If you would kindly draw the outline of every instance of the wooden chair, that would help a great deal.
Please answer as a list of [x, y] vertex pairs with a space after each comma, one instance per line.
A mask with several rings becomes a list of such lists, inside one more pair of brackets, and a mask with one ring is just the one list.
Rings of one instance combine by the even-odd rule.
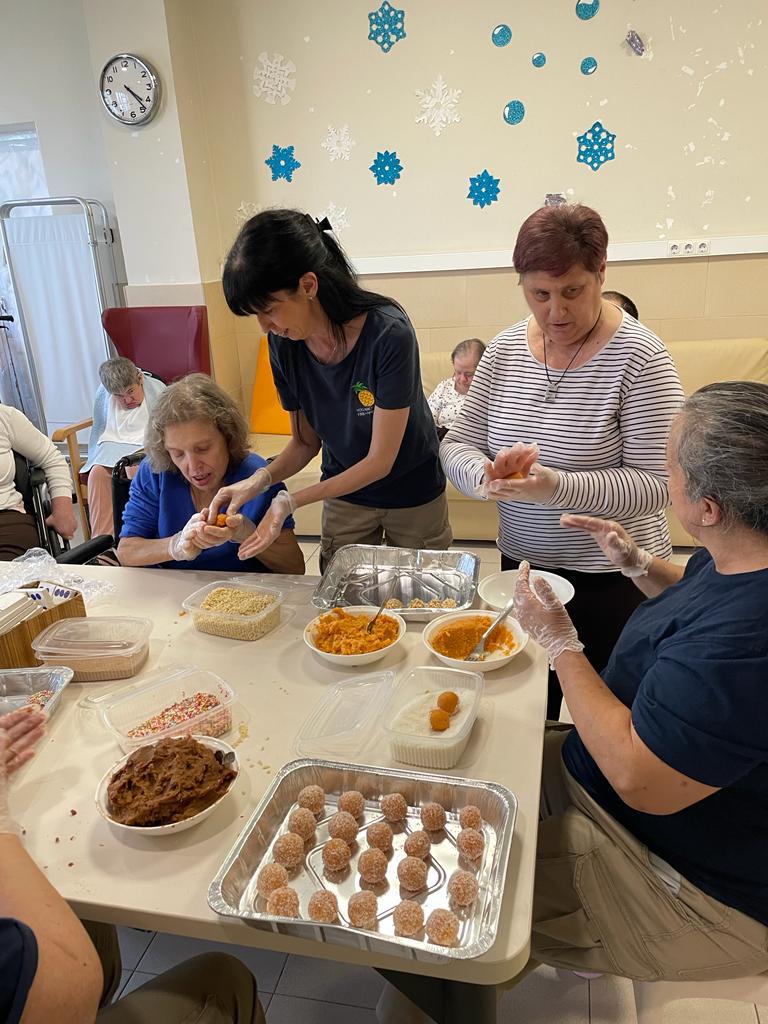
[[93, 420], [90, 418], [62, 428], [55, 431], [52, 436], [54, 443], [66, 442], [74, 491], [77, 501], [78, 510], [84, 541], [91, 538], [90, 526], [87, 511], [87, 474], [81, 474], [80, 470], [85, 461], [81, 457], [77, 436], [78, 432], [92, 426]]

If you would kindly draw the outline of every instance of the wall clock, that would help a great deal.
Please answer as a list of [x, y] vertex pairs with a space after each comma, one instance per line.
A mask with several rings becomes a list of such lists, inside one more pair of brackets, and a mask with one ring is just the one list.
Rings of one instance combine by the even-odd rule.
[[122, 125], [135, 126], [147, 124], [155, 115], [159, 107], [160, 97], [160, 82], [155, 71], [147, 61], [133, 54], [123, 53], [114, 56], [105, 64], [100, 76], [99, 85], [101, 99], [109, 115]]

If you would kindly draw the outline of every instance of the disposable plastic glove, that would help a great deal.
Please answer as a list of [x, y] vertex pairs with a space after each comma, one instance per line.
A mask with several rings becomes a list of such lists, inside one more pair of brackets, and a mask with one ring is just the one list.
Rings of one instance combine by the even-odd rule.
[[0, 717], [0, 833], [19, 835], [19, 827], [10, 815], [7, 798], [8, 790], [8, 777], [33, 757], [35, 745], [43, 735], [43, 727], [46, 719], [44, 713], [38, 709], [29, 709], [23, 708]]
[[201, 548], [198, 538], [198, 533], [204, 521], [201, 513], [195, 513], [189, 520], [182, 530], [169, 538], [168, 553], [171, 560], [178, 561], [192, 561], [200, 554]]
[[540, 504], [547, 504], [553, 496], [559, 483], [559, 475], [557, 471], [535, 462], [531, 467], [529, 472], [523, 479], [491, 479], [486, 486], [486, 496], [489, 500], [525, 502]]
[[542, 576], [530, 581], [530, 564], [524, 560], [520, 566], [514, 597], [514, 614], [521, 626], [548, 654], [551, 668], [553, 668], [555, 659], [566, 650], [576, 652], [583, 651], [584, 645], [579, 641], [577, 632], [565, 608], [556, 596], [549, 583]]
[[209, 524], [213, 524], [223, 508], [227, 509], [228, 515], [235, 515], [243, 505], [268, 490], [273, 483], [272, 477], [268, 468], [264, 467], [259, 469], [251, 476], [245, 480], [220, 488], [214, 497], [208, 510], [207, 520]]
[[500, 449], [493, 461], [486, 459], [484, 465], [484, 478], [477, 491], [480, 497], [490, 500], [508, 500], [504, 490], [508, 483], [519, 483], [527, 478], [539, 455], [539, 445], [516, 442], [512, 447]]
[[277, 493], [268, 509], [250, 537], [241, 544], [238, 553], [238, 558], [242, 560], [256, 556], [277, 540], [283, 528], [286, 519], [295, 511], [296, 505], [289, 492], [282, 490]]
[[608, 559], [627, 577], [637, 577], [646, 575], [653, 558], [650, 552], [638, 546], [623, 526], [618, 522], [585, 515], [566, 514], [561, 517], [561, 525], [590, 533]]

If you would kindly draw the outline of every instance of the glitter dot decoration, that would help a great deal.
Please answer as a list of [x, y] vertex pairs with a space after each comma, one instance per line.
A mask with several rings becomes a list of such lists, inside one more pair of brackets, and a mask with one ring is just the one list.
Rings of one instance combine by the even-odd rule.
[[580, 64], [580, 71], [585, 76], [593, 74], [597, 70], [598, 64], [597, 60], [593, 56], [588, 56], [583, 59]]
[[583, 21], [587, 21], [596, 16], [600, 8], [600, 0], [591, 0], [591, 2], [586, 2], [581, 1], [576, 3], [575, 9], [576, 17]]
[[509, 25], [501, 23], [494, 28], [491, 34], [491, 38], [494, 45], [499, 48], [507, 46], [511, 42], [512, 36], [512, 31]]
[[503, 113], [504, 120], [507, 124], [514, 125], [521, 123], [525, 116], [525, 107], [521, 100], [516, 99], [508, 102], [504, 108]]
[[544, 52], [537, 52], [532, 55], [531, 61], [532, 65], [536, 68], [541, 68], [545, 66], [547, 62], [547, 58]]
[[608, 131], [600, 121], [595, 121], [591, 127], [581, 135], [577, 136], [577, 162], [587, 164], [593, 171], [597, 171], [605, 163], [615, 159], [615, 144], [616, 135]]

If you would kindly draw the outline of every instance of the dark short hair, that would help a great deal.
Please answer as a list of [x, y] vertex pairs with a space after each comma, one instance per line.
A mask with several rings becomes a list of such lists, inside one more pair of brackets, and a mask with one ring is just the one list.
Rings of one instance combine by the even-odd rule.
[[451, 362], [453, 362], [457, 356], [468, 354], [474, 351], [477, 355], [478, 361], [482, 356], [486, 349], [485, 345], [479, 338], [470, 338], [459, 342], [451, 352]]
[[589, 272], [596, 273], [607, 257], [608, 234], [604, 224], [598, 213], [589, 207], [579, 204], [542, 207], [526, 218], [519, 231], [513, 254], [513, 266], [520, 275], [532, 272], [544, 272], [556, 277], [563, 276], [573, 265], [580, 264]]
[[622, 293], [615, 291], [609, 290], [602, 293], [602, 297], [612, 302], [617, 305], [637, 320], [639, 320], [639, 314], [636, 304], [627, 296]]

